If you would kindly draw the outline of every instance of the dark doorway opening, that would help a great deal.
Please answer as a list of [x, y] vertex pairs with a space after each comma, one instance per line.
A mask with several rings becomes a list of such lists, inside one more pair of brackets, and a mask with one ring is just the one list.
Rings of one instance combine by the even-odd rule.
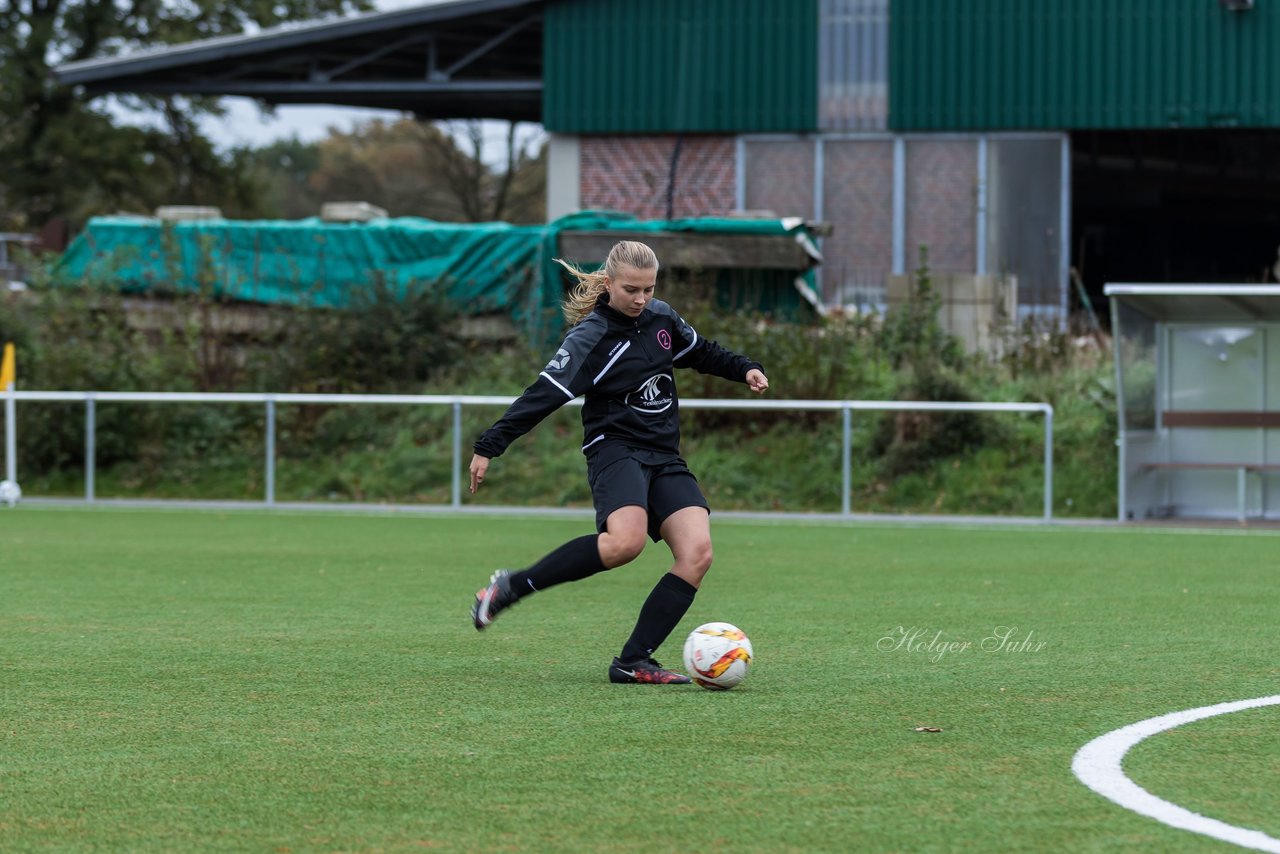
[[1072, 262], [1095, 305], [1102, 304], [1103, 286], [1109, 282], [1172, 282], [1275, 283], [1280, 276], [1277, 253], [1280, 246], [1280, 131], [1268, 129], [1222, 129], [1218, 130], [1089, 131], [1072, 133]]

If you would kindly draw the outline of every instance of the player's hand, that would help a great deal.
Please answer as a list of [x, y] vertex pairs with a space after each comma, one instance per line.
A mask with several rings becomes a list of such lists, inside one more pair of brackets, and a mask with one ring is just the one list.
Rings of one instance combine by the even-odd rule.
[[751, 369], [747, 374], [745, 379], [747, 384], [751, 390], [757, 393], [762, 393], [768, 389], [769, 385], [768, 379], [760, 369]]
[[480, 485], [483, 481], [491, 459], [474, 453], [470, 466], [470, 493], [475, 494]]

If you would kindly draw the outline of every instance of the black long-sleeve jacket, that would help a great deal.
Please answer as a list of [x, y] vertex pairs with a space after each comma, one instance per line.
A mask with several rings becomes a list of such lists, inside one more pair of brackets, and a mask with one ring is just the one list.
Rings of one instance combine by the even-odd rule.
[[474, 444], [475, 453], [491, 458], [501, 455], [515, 439], [525, 434], [551, 413], [577, 397], [585, 395], [582, 416], [584, 431], [583, 450], [589, 457], [594, 450], [615, 440], [641, 449], [678, 454], [680, 442], [677, 393], [674, 368], [689, 368], [742, 383], [750, 369], [762, 366], [701, 336], [666, 303], [653, 298], [639, 317], [632, 318], [611, 308], [603, 294], [594, 311], [570, 330], [559, 349], [535, 381]]

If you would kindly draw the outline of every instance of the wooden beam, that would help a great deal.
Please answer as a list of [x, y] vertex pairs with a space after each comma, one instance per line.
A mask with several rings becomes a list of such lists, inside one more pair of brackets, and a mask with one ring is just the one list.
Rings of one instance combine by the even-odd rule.
[[559, 234], [559, 258], [586, 265], [602, 263], [615, 243], [621, 240], [636, 240], [649, 245], [657, 255], [661, 266], [688, 269], [769, 269], [803, 271], [815, 264], [793, 235], [760, 235], [714, 234], [695, 232], [631, 232], [620, 230], [566, 230]]
[[1164, 427], [1239, 428], [1280, 428], [1280, 411], [1228, 411], [1212, 410], [1210, 411], [1166, 411], [1161, 414], [1161, 421]]
[[1273, 472], [1280, 471], [1280, 464], [1262, 464], [1231, 462], [1211, 463], [1186, 462], [1172, 462], [1168, 463], [1150, 463], [1142, 464], [1139, 468], [1144, 471], [1173, 471], [1186, 470], [1190, 471], [1233, 470], [1242, 469], [1249, 472]]

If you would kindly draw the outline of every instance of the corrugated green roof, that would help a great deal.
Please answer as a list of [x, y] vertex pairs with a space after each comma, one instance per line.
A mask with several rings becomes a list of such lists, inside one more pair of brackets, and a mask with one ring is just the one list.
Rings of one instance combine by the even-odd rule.
[[549, 131], [573, 133], [759, 132], [804, 132], [816, 129], [817, 0], [561, 0], [547, 6], [544, 27], [544, 123]]
[[894, 130], [1113, 129], [1188, 127], [1280, 127], [1280, 11], [1271, 0], [1260, 0], [1252, 10], [1232, 11], [1210, 0], [893, 0], [891, 18], [890, 125]]

